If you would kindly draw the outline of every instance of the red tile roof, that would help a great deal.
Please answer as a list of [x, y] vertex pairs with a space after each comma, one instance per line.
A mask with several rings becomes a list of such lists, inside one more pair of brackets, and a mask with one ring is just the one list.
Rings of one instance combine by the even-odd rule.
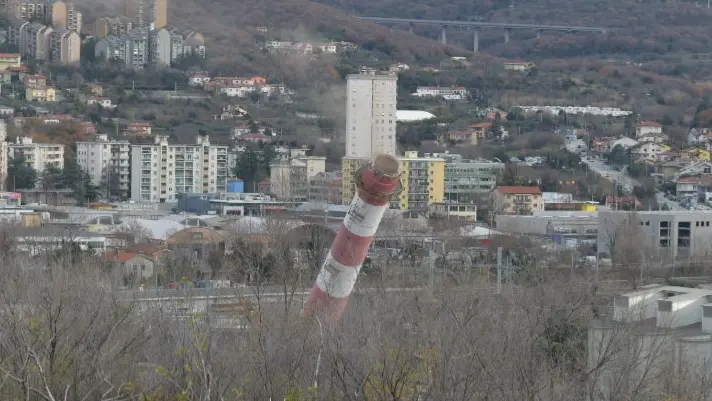
[[677, 180], [677, 183], [682, 183], [703, 184], [712, 184], [712, 177], [708, 176], [698, 176], [696, 177], [684, 177]]
[[152, 256], [165, 250], [165, 248], [149, 244], [139, 244], [129, 247], [128, 251], [142, 254]]
[[138, 255], [138, 254], [134, 252], [120, 251], [112, 252], [104, 254], [104, 260], [108, 262], [118, 262], [122, 263], [127, 261]]
[[259, 133], [250, 133], [243, 135], [239, 138], [246, 139], [266, 139], [270, 138], [269, 136]]
[[637, 197], [632, 195], [624, 196], [612, 196], [608, 195], [605, 199], [605, 205], [618, 204], [634, 204], [636, 207], [642, 205], [642, 203]]
[[638, 122], [638, 126], [656, 127], [660, 127], [662, 126], [661, 124], [654, 121], [641, 121], [639, 124]]
[[0, 58], [19, 58], [22, 56], [18, 53], [0, 53]]
[[498, 191], [505, 194], [519, 194], [538, 195], [542, 194], [541, 188], [534, 186], [500, 186], [495, 189]]
[[470, 128], [490, 128], [493, 124], [490, 122], [481, 122], [479, 123], [478, 123], [470, 125]]

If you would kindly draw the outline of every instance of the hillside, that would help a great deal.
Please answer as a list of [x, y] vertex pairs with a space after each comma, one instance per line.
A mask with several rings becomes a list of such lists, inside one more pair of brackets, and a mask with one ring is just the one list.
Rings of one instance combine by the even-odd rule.
[[[249, 0], [238, 2], [230, 2], [222, 0], [211, 1], [211, 7], [205, 7], [205, 2], [196, 0], [176, 0], [169, 9], [171, 23], [180, 27], [191, 27], [204, 33], [208, 42], [210, 56], [216, 63], [240, 67], [254, 65], [264, 66], [270, 64], [259, 60], [270, 58], [255, 46], [256, 26], [266, 26], [270, 30], [267, 35], [286, 39], [322, 41], [333, 40], [344, 40], [375, 49], [385, 54], [391, 58], [410, 62], [419, 60], [438, 59], [447, 54], [453, 53], [453, 49], [449, 49], [436, 41], [410, 35], [406, 32], [391, 32], [388, 28], [362, 21], [335, 8], [307, 0]], [[295, 66], [288, 65], [287, 69]]]
[[[692, 52], [696, 53], [709, 52], [712, 48], [709, 41], [712, 31], [709, 21], [712, 16], [712, 11], [693, 2], [680, 2], [676, 1], [660, 2], [628, 0], [602, 0], [593, 2], [582, 0], [537, 0], [526, 2], [517, 2], [513, 0], [452, 0], [319, 0], [320, 2], [363, 15], [373, 16], [456, 20], [479, 19], [490, 22], [535, 23], [605, 27], [611, 30], [605, 34], [571, 34], [559, 33], [545, 34], [539, 39], [535, 39], [534, 32], [514, 32], [511, 43], [504, 45], [502, 32], [494, 29], [483, 30], [481, 48], [492, 54], [510, 57], [559, 57], [586, 56], [596, 54], [631, 54]], [[462, 33], [459, 38], [463, 44], [470, 46], [471, 35]], [[458, 40], [458, 31], [448, 32], [448, 39]], [[421, 28], [419, 33], [437, 35], [435, 31]]]

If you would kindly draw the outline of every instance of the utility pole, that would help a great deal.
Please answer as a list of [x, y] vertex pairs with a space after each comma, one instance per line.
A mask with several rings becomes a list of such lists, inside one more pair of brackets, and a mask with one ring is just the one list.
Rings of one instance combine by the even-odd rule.
[[498, 247], [497, 250], [497, 294], [501, 294], [502, 284], [502, 247]]

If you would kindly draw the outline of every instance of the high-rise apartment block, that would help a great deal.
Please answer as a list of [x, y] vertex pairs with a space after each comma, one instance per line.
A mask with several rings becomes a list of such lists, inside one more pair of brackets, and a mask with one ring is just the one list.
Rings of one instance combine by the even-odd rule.
[[378, 153], [396, 154], [396, 110], [397, 88], [397, 74], [392, 72], [380, 72], [369, 69], [362, 69], [360, 73], [347, 76], [346, 127], [346, 157], [367, 159]]
[[194, 193], [213, 193], [225, 191], [228, 172], [227, 159], [228, 146], [211, 145], [208, 137], [199, 136], [195, 145], [178, 145], [168, 144], [168, 136], [156, 136], [154, 144], [136, 145], [131, 145], [131, 197], [133, 201], [148, 202], [171, 202], [176, 200], [176, 194], [181, 192]]
[[181, 50], [179, 54], [175, 54], [173, 50], [173, 38], [171, 32], [165, 28], [157, 29], [150, 32], [150, 40], [151, 44], [150, 49], [150, 61], [152, 65], [161, 66], [170, 66], [172, 61], [177, 60], [182, 54], [182, 37], [181, 40]]
[[97, 59], [112, 60], [117, 60], [122, 62], [128, 67], [135, 69], [139, 69], [143, 68], [149, 63], [150, 37], [148, 28], [140, 27], [132, 30], [125, 35], [119, 36], [109, 36], [96, 43], [95, 50], [95, 55]]
[[130, 162], [131, 146], [128, 141], [117, 141], [109, 140], [107, 135], [95, 135], [92, 141], [80, 142], [76, 142], [77, 148], [76, 156], [78, 164], [91, 178], [93, 184], [99, 186], [105, 186], [109, 188], [110, 195], [115, 195], [124, 198], [128, 197], [131, 183], [130, 178], [131, 169]]
[[106, 61], [115, 60], [126, 63], [127, 58], [130, 59], [130, 56], [127, 52], [128, 43], [126, 36], [122, 35], [123, 36], [109, 36], [102, 39], [95, 44], [95, 56], [97, 60], [101, 59]]
[[58, 29], [62, 28], [76, 31], [77, 33], [81, 32], [83, 24], [83, 15], [75, 4], [70, 2], [65, 2], [60, 0], [52, 3], [50, 7], [50, 11], [47, 14], [47, 22], [50, 23], [53, 28]]
[[167, 24], [167, 0], [125, 0], [124, 5], [124, 15], [133, 21], [138, 27], [146, 27], [150, 29], [159, 29], [165, 27]]
[[41, 61], [49, 59], [50, 51], [50, 36], [54, 29], [37, 22], [28, 23], [23, 25], [20, 31], [19, 49], [22, 56], [27, 56]]
[[43, 172], [48, 166], [60, 169], [64, 168], [64, 145], [58, 144], [34, 143], [31, 137], [18, 137], [15, 143], [8, 144], [8, 156], [13, 159], [21, 158], [26, 165], [39, 173]]
[[6, 141], [7, 137], [7, 126], [5, 120], [0, 120], [0, 189], [5, 189], [6, 182], [8, 171], [8, 145]]
[[134, 23], [129, 19], [125, 17], [102, 17], [97, 20], [94, 25], [94, 35], [99, 38], [104, 38], [108, 36], [118, 36], [125, 35], [134, 28]]
[[51, 4], [47, 1], [31, 1], [9, 0], [7, 3], [7, 11], [10, 16], [21, 20], [38, 22], [46, 22], [51, 14]]
[[56, 63], [64, 65], [72, 65], [80, 63], [81, 39], [77, 31], [65, 28], [60, 28], [50, 33], [50, 42], [49, 46], [50, 50], [50, 60]]

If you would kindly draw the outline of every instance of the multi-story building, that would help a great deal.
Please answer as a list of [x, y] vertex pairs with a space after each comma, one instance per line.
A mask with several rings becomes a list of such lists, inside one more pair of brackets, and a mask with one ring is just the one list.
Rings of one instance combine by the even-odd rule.
[[173, 56], [172, 36], [170, 32], [167, 28], [163, 28], [159, 29], [155, 29], [150, 32], [150, 64], [156, 66], [170, 66], [171, 62], [175, 60]]
[[39, 74], [35, 74], [33, 75], [25, 75], [23, 78], [23, 85], [26, 87], [38, 88], [42, 88], [47, 86], [47, 77], [43, 75]]
[[5, 120], [0, 120], [0, 189], [5, 189], [5, 185], [7, 177], [8, 169], [8, 143], [6, 142], [7, 136], [7, 126]]
[[194, 37], [189, 38], [184, 38], [183, 43], [182, 54], [187, 56], [188, 55], [193, 55], [198, 56], [204, 58], [206, 57], [206, 47], [204, 42]]
[[124, 35], [134, 28], [133, 22], [128, 18], [120, 16], [121, 17], [102, 17], [97, 20], [94, 25], [94, 33], [96, 37], [103, 38], [110, 36], [119, 36]]
[[21, 55], [18, 53], [0, 53], [0, 72], [12, 68], [17, 68], [21, 67]]
[[7, 7], [9, 15], [15, 18], [28, 21], [39, 21], [44, 22], [48, 20], [48, 17], [51, 13], [51, 7], [49, 2], [45, 1], [29, 1], [9, 0]]
[[133, 21], [138, 27], [151, 27], [157, 29], [164, 28], [167, 24], [167, 0], [125, 0], [124, 5], [124, 15]]
[[74, 3], [59, 0], [51, 3], [49, 14], [47, 19], [53, 28], [58, 29], [62, 28], [76, 31], [77, 33], [80, 32], [83, 25], [83, 16]]
[[118, 196], [122, 198], [128, 198], [131, 184], [130, 175], [130, 162], [131, 146], [128, 141], [119, 141], [109, 140], [107, 135], [96, 135], [92, 141], [82, 142], [76, 142], [77, 147], [76, 156], [78, 165], [90, 175], [93, 185], [102, 186], [108, 188], [109, 196]]
[[309, 180], [308, 195], [308, 201], [311, 202], [317, 203], [340, 204], [342, 200], [341, 187], [341, 171], [336, 171], [334, 172], [326, 172], [317, 174]]
[[18, 50], [21, 49], [21, 35], [25, 28], [31, 22], [11, 17], [9, 19], [9, 23], [7, 27], [7, 40], [8, 44], [17, 48]]
[[171, 37], [171, 55], [172, 61], [177, 61], [183, 57], [183, 52], [184, 48], [183, 43], [184, 39], [182, 35], [178, 32], [174, 30], [169, 30]]
[[149, 39], [150, 37], [148, 28], [140, 27], [132, 30], [126, 34], [121, 36], [109, 36], [102, 39], [95, 45], [95, 55], [98, 59], [122, 61], [128, 67], [135, 69], [142, 69], [149, 63]]
[[25, 96], [26, 100], [30, 101], [43, 102], [56, 102], [56, 92], [54, 88], [50, 87], [26, 87], [25, 90]]
[[597, 246], [600, 253], [614, 256], [633, 251], [641, 253], [635, 257], [643, 261], [659, 260], [668, 264], [672, 259], [686, 260], [691, 259], [708, 260], [710, 251], [709, 246], [712, 235], [712, 211], [701, 211], [675, 210], [673, 211], [598, 211], [598, 228]]
[[60, 28], [53, 31], [50, 36], [50, 60], [56, 63], [64, 65], [72, 65], [80, 63], [81, 39], [77, 31], [65, 28]]
[[19, 49], [22, 56], [27, 56], [41, 61], [49, 59], [49, 52], [50, 48], [49, 43], [49, 39], [53, 29], [40, 23], [34, 22], [23, 26], [20, 32], [20, 38]]
[[121, 36], [108, 36], [98, 41], [95, 46], [95, 57], [99, 60], [111, 61], [112, 60], [126, 63], [127, 55], [127, 44], [126, 35]]
[[150, 41], [149, 28], [144, 27], [140, 27], [134, 29], [127, 33], [126, 37], [128, 38], [128, 46], [126, 54], [127, 58], [125, 61], [128, 66], [134, 69], [141, 69], [148, 65], [149, 61], [149, 43]]
[[514, 214], [518, 215], [522, 214], [527, 215], [537, 212], [544, 211], [544, 203], [541, 188], [533, 186], [500, 186], [491, 191], [491, 197], [495, 214]]
[[[685, 388], [677, 391], [683, 393], [690, 390], [705, 394], [698, 399], [709, 400], [706, 379], [710, 374], [709, 365], [712, 351], [712, 291], [708, 284], [690, 282], [685, 286], [655, 284], [639, 286], [636, 290], [615, 296], [610, 308], [599, 308], [604, 311], [611, 309], [612, 313], [601, 313], [589, 324], [587, 340], [588, 367], [592, 373], [587, 398], [599, 400], [608, 398], [612, 394], [632, 394], [631, 398], [636, 397], [638, 391], [647, 394], [665, 394], [676, 393], [670, 388]], [[667, 399], [679, 399], [675, 395]]]
[[435, 203], [440, 203], [444, 201], [445, 179], [445, 160], [441, 158], [428, 156], [420, 158], [417, 151], [405, 152], [405, 157], [399, 158], [400, 164], [400, 169], [402, 173], [402, 189], [398, 198], [391, 201], [391, 208], [404, 210], [408, 209], [427, 210], [428, 206]]
[[367, 159], [378, 153], [396, 154], [396, 108], [397, 86], [397, 74], [390, 72], [379, 72], [364, 68], [360, 73], [347, 76], [346, 129], [346, 157]]
[[324, 173], [326, 158], [314, 156], [299, 155], [288, 160], [281, 161], [270, 166], [270, 171], [271, 191], [278, 199], [297, 201], [306, 201], [308, 198], [310, 180], [318, 174]]
[[465, 203], [470, 203], [476, 201], [478, 197], [488, 194], [496, 187], [497, 179], [501, 174], [504, 169], [504, 163], [484, 160], [475, 160], [463, 159], [461, 155], [453, 154], [441, 154], [440, 156], [444, 158], [446, 162], [445, 169], [445, 198], [446, 202]]
[[122, 132], [124, 136], [142, 137], [146, 137], [150, 136], [152, 132], [152, 128], [150, 123], [146, 122], [131, 122], [124, 128]]
[[[413, 209], [426, 210], [430, 204], [443, 203], [445, 190], [445, 159], [431, 156], [419, 157], [417, 151], [406, 152], [405, 156], [398, 158], [401, 172], [401, 190], [399, 196], [391, 201], [391, 208], [404, 210]], [[354, 195], [356, 173], [364, 163], [364, 159], [344, 157], [342, 161], [342, 204], [349, 204]]]
[[228, 146], [211, 145], [208, 137], [198, 136], [195, 145], [169, 145], [167, 136], [157, 136], [153, 144], [131, 145], [131, 199], [135, 201], [148, 202], [175, 202], [177, 193], [212, 193], [225, 191], [228, 172], [227, 157]]
[[60, 169], [64, 168], [64, 145], [58, 144], [34, 143], [31, 137], [18, 137], [15, 143], [8, 144], [8, 156], [13, 159], [21, 158], [25, 165], [32, 168], [39, 173], [43, 172], [47, 166], [51, 166]]

